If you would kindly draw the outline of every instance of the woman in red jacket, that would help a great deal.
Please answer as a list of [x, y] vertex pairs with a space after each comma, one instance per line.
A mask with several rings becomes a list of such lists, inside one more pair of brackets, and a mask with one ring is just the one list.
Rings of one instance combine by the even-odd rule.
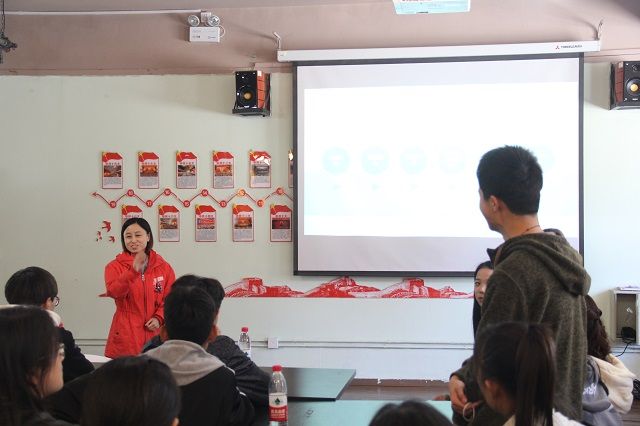
[[115, 300], [116, 308], [105, 349], [105, 356], [112, 358], [129, 355], [136, 355], [140, 353], [144, 343], [159, 332], [159, 328], [164, 322], [164, 300], [175, 280], [175, 275], [171, 266], [158, 254], [153, 249], [153, 237], [149, 223], [144, 218], [130, 218], [123, 224], [121, 234], [122, 252], [105, 267], [106, 296], [111, 297]]

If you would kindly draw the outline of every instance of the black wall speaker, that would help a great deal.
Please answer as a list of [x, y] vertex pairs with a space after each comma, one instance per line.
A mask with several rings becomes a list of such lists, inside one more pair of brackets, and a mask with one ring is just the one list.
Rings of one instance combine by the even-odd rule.
[[616, 64], [612, 64], [611, 69], [611, 109], [623, 109], [640, 108], [640, 61], [624, 61]]
[[270, 75], [261, 71], [238, 71], [235, 73], [236, 89], [236, 94], [234, 107], [232, 111], [234, 114], [252, 116], [258, 115], [263, 116], [270, 116]]

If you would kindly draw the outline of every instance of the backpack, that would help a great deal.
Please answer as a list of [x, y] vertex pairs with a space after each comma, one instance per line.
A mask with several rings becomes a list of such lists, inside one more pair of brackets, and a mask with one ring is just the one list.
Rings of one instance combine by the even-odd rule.
[[598, 366], [591, 356], [587, 356], [584, 387], [583, 391], [582, 406], [583, 416], [582, 423], [589, 426], [622, 426], [622, 419], [609, 400], [607, 388], [600, 379], [600, 372]]

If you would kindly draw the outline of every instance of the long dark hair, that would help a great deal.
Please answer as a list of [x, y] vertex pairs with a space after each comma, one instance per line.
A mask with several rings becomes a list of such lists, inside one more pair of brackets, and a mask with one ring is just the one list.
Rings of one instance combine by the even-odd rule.
[[32, 306], [16, 306], [0, 309], [0, 378], [0, 424], [9, 426], [21, 425], [36, 413], [43, 410], [41, 399], [44, 395], [41, 394], [45, 378], [55, 362], [59, 346], [59, 335], [49, 314], [41, 308]]
[[453, 424], [434, 407], [420, 401], [410, 400], [397, 405], [392, 403], [387, 404], [378, 410], [368, 426], [419, 426], [423, 425], [438, 426], [445, 426]]
[[480, 333], [476, 342], [474, 353], [474, 364], [478, 381], [482, 387], [486, 378], [497, 382], [515, 402], [515, 426], [531, 426], [535, 424], [546, 426], [552, 426], [555, 371], [555, 345], [551, 331], [546, 325], [508, 322], [490, 326]]
[[81, 422], [81, 426], [109, 426], [113, 425], [128, 426], [171, 426], [180, 411], [180, 392], [175, 380], [168, 366], [160, 361], [144, 356], [134, 357], [130, 356], [116, 359], [107, 363], [92, 374], [84, 394], [83, 411]]
[[588, 355], [604, 360], [611, 352], [611, 346], [604, 326], [601, 320], [602, 311], [598, 307], [593, 299], [589, 295], [585, 295], [585, 299], [587, 314], [587, 331]]
[[[474, 336], [476, 335], [478, 326], [481, 318], [481, 307], [474, 295], [473, 314], [473, 328]], [[491, 261], [486, 261], [479, 264], [476, 268], [474, 274], [474, 283], [479, 271], [486, 268], [492, 270], [494, 269], [493, 265]], [[475, 283], [474, 288], [475, 290]]]
[[121, 230], [121, 242], [124, 253], [130, 253], [126, 247], [124, 239], [124, 234], [126, 229], [131, 225], [136, 224], [140, 226], [149, 236], [149, 240], [145, 248], [145, 254], [149, 255], [153, 247], [153, 236], [152, 231], [150, 225], [144, 218], [134, 217], [135, 218], [130, 218], [123, 223]]

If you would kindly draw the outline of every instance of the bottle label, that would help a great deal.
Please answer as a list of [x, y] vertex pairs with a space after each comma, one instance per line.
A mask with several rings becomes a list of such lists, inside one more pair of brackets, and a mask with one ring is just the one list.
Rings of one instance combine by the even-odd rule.
[[287, 395], [284, 393], [269, 393], [269, 421], [287, 422], [288, 416]]

